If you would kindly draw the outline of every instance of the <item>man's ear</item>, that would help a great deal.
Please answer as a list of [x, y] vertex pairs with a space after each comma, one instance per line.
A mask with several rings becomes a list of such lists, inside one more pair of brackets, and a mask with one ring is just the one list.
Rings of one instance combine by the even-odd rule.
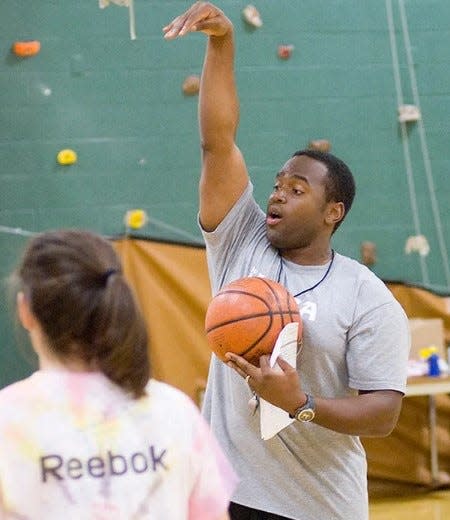
[[327, 224], [333, 227], [344, 218], [345, 212], [344, 202], [329, 202], [327, 210], [325, 220]]
[[21, 290], [17, 295], [16, 301], [17, 307], [17, 313], [20, 321], [22, 325], [26, 330], [30, 332], [37, 325], [37, 321], [34, 315], [31, 310], [28, 302], [23, 292]]

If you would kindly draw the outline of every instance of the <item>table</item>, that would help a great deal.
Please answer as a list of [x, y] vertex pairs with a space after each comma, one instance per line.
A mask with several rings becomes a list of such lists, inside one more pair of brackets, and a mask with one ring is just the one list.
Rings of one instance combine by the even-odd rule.
[[450, 375], [443, 375], [435, 377], [421, 376], [416, 376], [408, 378], [405, 397], [416, 396], [428, 396], [428, 409], [430, 433], [430, 461], [431, 473], [433, 482], [439, 482], [439, 474], [438, 453], [436, 429], [436, 409], [435, 396], [438, 394], [450, 394]]

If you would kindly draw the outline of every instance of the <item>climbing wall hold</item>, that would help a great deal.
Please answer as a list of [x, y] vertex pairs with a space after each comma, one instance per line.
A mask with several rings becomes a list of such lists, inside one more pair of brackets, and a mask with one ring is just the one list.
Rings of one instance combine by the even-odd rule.
[[139, 209], [134, 209], [126, 212], [124, 219], [124, 223], [127, 228], [132, 229], [139, 229], [143, 227], [148, 221], [148, 216], [145, 210]]
[[278, 48], [278, 57], [286, 60], [290, 58], [294, 49], [294, 46], [289, 44], [290, 45], [279, 45]]
[[322, 139], [318, 139], [320, 140], [313, 140], [309, 142], [308, 147], [309, 149], [324, 152], [329, 152], [331, 149], [331, 144], [328, 140]]
[[190, 75], [185, 78], [185, 79], [182, 86], [182, 89], [185, 95], [192, 96], [198, 94], [200, 86], [200, 77], [196, 75]]
[[12, 50], [14, 54], [20, 57], [30, 57], [35, 55], [39, 53], [41, 46], [40, 42], [36, 40], [29, 40], [25, 41], [16, 41], [12, 46]]
[[244, 8], [242, 12], [242, 16], [245, 21], [245, 22], [254, 27], [260, 28], [263, 24], [260, 14], [256, 8], [256, 7], [250, 4]]
[[414, 105], [401, 105], [398, 109], [398, 119], [400, 123], [409, 122], [415, 122], [421, 119], [421, 115], [420, 111], [418, 107]]
[[71, 165], [77, 162], [77, 155], [75, 151], [71, 149], [62, 149], [57, 155], [57, 162], [62, 165]]

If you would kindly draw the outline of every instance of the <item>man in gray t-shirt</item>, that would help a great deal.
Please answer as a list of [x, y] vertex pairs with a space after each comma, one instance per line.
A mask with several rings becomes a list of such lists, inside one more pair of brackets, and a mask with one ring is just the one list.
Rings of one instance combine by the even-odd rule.
[[[279, 520], [285, 518], [297, 520], [364, 520], [368, 518], [366, 460], [359, 436], [384, 436], [390, 433], [397, 421], [405, 388], [409, 338], [406, 315], [382, 282], [364, 266], [333, 251], [330, 238], [351, 207], [355, 191], [353, 177], [347, 166], [333, 155], [309, 150], [296, 152], [282, 167], [276, 178], [265, 214], [256, 203], [244, 159], [235, 142], [239, 112], [234, 76], [234, 44], [233, 25], [220, 9], [209, 3], [198, 2], [163, 29], [166, 39], [172, 39], [193, 31], [205, 32], [208, 37], [199, 101], [200, 130], [203, 148], [199, 220], [206, 241], [208, 265], [213, 292], [217, 292], [225, 283], [246, 276], [263, 276], [282, 282], [297, 299], [303, 323], [303, 345], [295, 369], [282, 360], [278, 361], [281, 371], [270, 369], [267, 356], [261, 356], [259, 368], [232, 353], [228, 355], [228, 366], [212, 355], [203, 412], [241, 479], [229, 510], [232, 520]], [[289, 413], [296, 420], [269, 440], [261, 440], [258, 411], [253, 415], [247, 406], [252, 392]]]

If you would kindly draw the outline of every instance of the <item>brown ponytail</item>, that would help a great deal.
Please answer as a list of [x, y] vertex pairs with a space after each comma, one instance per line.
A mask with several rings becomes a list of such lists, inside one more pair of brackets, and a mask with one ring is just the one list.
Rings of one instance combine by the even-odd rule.
[[99, 369], [112, 381], [137, 398], [143, 395], [150, 375], [148, 352], [148, 338], [145, 324], [133, 294], [122, 273], [119, 259], [110, 243], [94, 233], [77, 230], [61, 230], [41, 234], [32, 239], [29, 243], [17, 272], [30, 307], [42, 327], [54, 355], [61, 359], [80, 359]]

